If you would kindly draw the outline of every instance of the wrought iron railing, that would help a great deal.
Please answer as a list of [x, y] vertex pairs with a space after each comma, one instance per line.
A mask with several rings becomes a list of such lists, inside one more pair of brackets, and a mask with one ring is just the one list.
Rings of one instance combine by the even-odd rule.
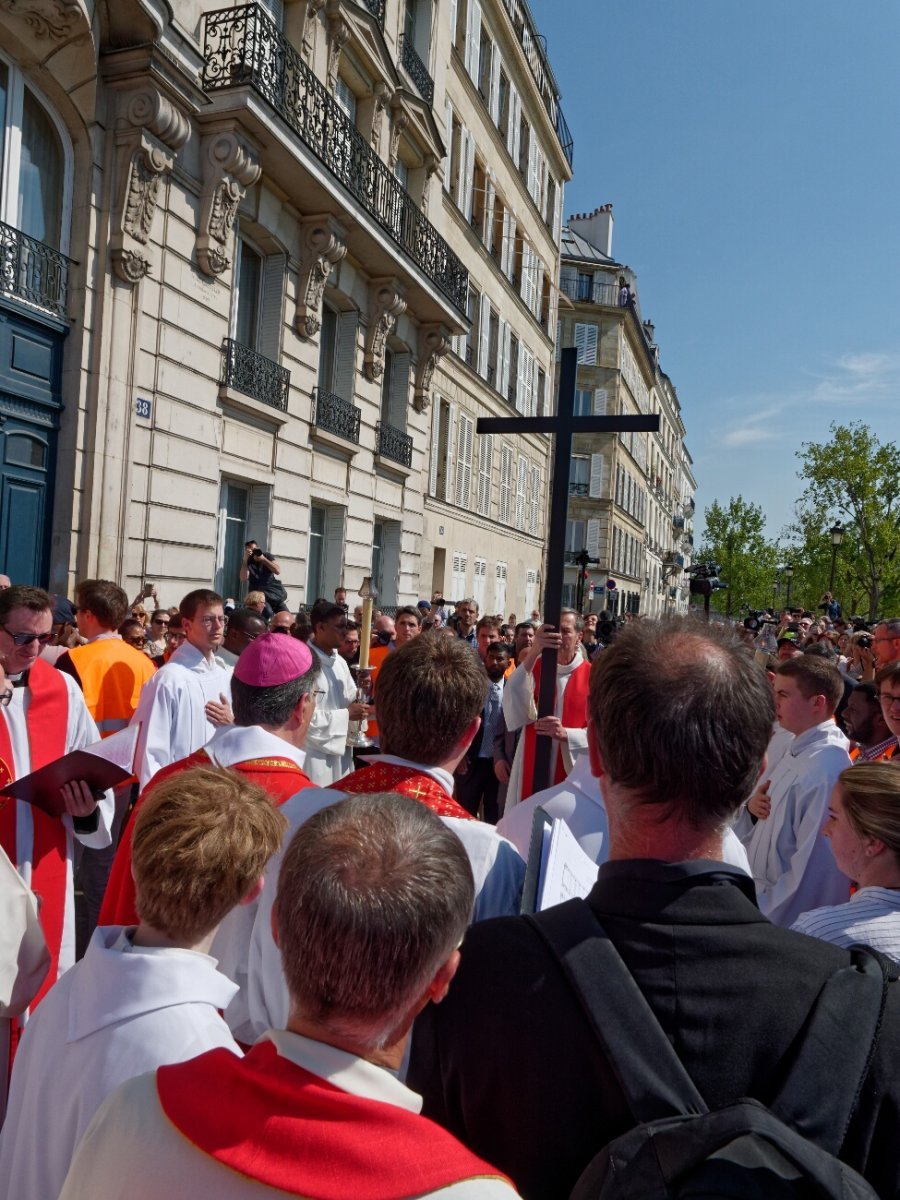
[[503, 0], [516, 35], [522, 47], [546, 109], [553, 123], [559, 143], [571, 167], [573, 160], [573, 140], [559, 103], [559, 96], [547, 56], [545, 39], [537, 31], [527, 5], [520, 0]]
[[222, 346], [223, 360], [223, 371], [222, 384], [282, 412], [287, 412], [290, 375], [288, 370], [269, 358], [233, 339], [225, 339]]
[[585, 497], [589, 496], [589, 484], [580, 482], [573, 482], [571, 480], [568, 486], [569, 495], [580, 497]]
[[376, 426], [377, 444], [377, 453], [381, 456], [389, 459], [406, 467], [412, 467], [412, 437], [403, 431], [383, 421], [379, 421]]
[[386, 0], [360, 0], [363, 6], [369, 10], [377, 20], [382, 30], [384, 29], [385, 20]]
[[420, 94], [427, 104], [432, 104], [434, 95], [434, 82], [428, 71], [426, 66], [417, 52], [410, 38], [405, 33], [400, 35], [400, 48], [402, 64], [410, 76]]
[[313, 422], [318, 428], [337, 435], [358, 445], [360, 434], [361, 410], [350, 402], [334, 394], [315, 389], [314, 397]]
[[623, 291], [618, 285], [573, 278], [567, 276], [560, 279], [560, 289], [570, 300], [616, 307], [627, 307], [628, 298], [627, 289], [624, 293], [626, 299], [623, 305], [622, 300]]
[[29, 236], [9, 225], [0, 221], [0, 294], [15, 298], [65, 319], [67, 315], [67, 298], [68, 276], [71, 260], [54, 248]]
[[396, 178], [259, 4], [249, 4], [204, 15], [204, 63], [201, 83], [206, 92], [250, 85], [302, 140], [334, 176], [373, 217], [418, 267], [422, 269], [463, 315], [466, 311], [469, 273]]

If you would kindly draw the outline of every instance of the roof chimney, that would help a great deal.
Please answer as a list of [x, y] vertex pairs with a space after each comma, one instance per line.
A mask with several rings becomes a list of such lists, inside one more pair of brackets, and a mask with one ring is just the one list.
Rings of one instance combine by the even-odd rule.
[[580, 213], [569, 218], [568, 225], [576, 233], [584, 238], [608, 257], [612, 258], [612, 242], [614, 221], [612, 204], [608, 203], [595, 209], [593, 213]]

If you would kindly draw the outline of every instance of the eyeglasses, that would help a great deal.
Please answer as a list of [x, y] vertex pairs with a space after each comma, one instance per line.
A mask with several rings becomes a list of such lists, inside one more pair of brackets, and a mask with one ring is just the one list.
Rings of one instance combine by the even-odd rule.
[[27, 646], [36, 641], [39, 645], [44, 646], [50, 642], [53, 636], [52, 630], [46, 633], [39, 634], [31, 633], [13, 633], [4, 625], [0, 623], [0, 627], [13, 642], [16, 646], [21, 647]]
[[327, 694], [326, 690], [319, 689], [321, 690], [315, 690], [309, 694], [316, 700], [317, 704], [321, 702], [322, 700]]
[[195, 618], [199, 623], [208, 628], [218, 624], [223, 625], [225, 624], [226, 618], [222, 615], [208, 615], [201, 618]]
[[890, 708], [895, 703], [900, 703], [900, 694], [894, 694], [882, 691], [882, 692], [877, 693], [877, 698], [882, 707]]
[[152, 624], [159, 625], [166, 627], [170, 624], [169, 619], [153, 618]]
[[186, 637], [186, 633], [180, 629], [176, 629], [166, 633], [167, 640], [174, 641], [183, 641]]
[[4, 690], [0, 695], [0, 706], [7, 707], [11, 702], [13, 695], [13, 689], [10, 687]]

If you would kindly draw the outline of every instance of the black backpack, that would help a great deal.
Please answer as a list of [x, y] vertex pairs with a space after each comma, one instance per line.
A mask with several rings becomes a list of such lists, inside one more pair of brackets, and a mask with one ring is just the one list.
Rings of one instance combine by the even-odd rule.
[[788, 1078], [769, 1108], [753, 1098], [739, 1099], [724, 1108], [710, 1112], [615, 947], [585, 901], [572, 900], [527, 918], [553, 953], [580, 1000], [638, 1125], [609, 1143], [589, 1163], [571, 1193], [571, 1200], [799, 1200], [877, 1200], [877, 1194], [864, 1178], [837, 1158], [872, 1058], [886, 998], [888, 975], [879, 957], [862, 949], [853, 951], [853, 963], [831, 975], [817, 997]]

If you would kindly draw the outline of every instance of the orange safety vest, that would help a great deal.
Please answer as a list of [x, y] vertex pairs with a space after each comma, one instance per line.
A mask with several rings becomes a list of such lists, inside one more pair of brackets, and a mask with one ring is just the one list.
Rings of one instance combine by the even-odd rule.
[[[374, 700], [375, 689], [378, 671], [390, 652], [390, 645], [376, 645], [369, 650], [369, 669], [372, 673], [372, 695]], [[380, 735], [377, 723], [375, 718], [369, 718], [366, 727], [367, 736], [372, 740], [378, 739]]]
[[104, 739], [127, 726], [137, 706], [142, 687], [155, 673], [155, 666], [148, 656], [118, 638], [104, 638], [69, 650], [69, 656], [78, 673], [86, 705]]
[[[887, 748], [877, 759], [863, 761], [883, 761], [892, 759], [900, 748], [897, 744]], [[852, 762], [856, 762], [860, 755], [861, 749], [859, 745], [855, 745], [848, 751]]]

